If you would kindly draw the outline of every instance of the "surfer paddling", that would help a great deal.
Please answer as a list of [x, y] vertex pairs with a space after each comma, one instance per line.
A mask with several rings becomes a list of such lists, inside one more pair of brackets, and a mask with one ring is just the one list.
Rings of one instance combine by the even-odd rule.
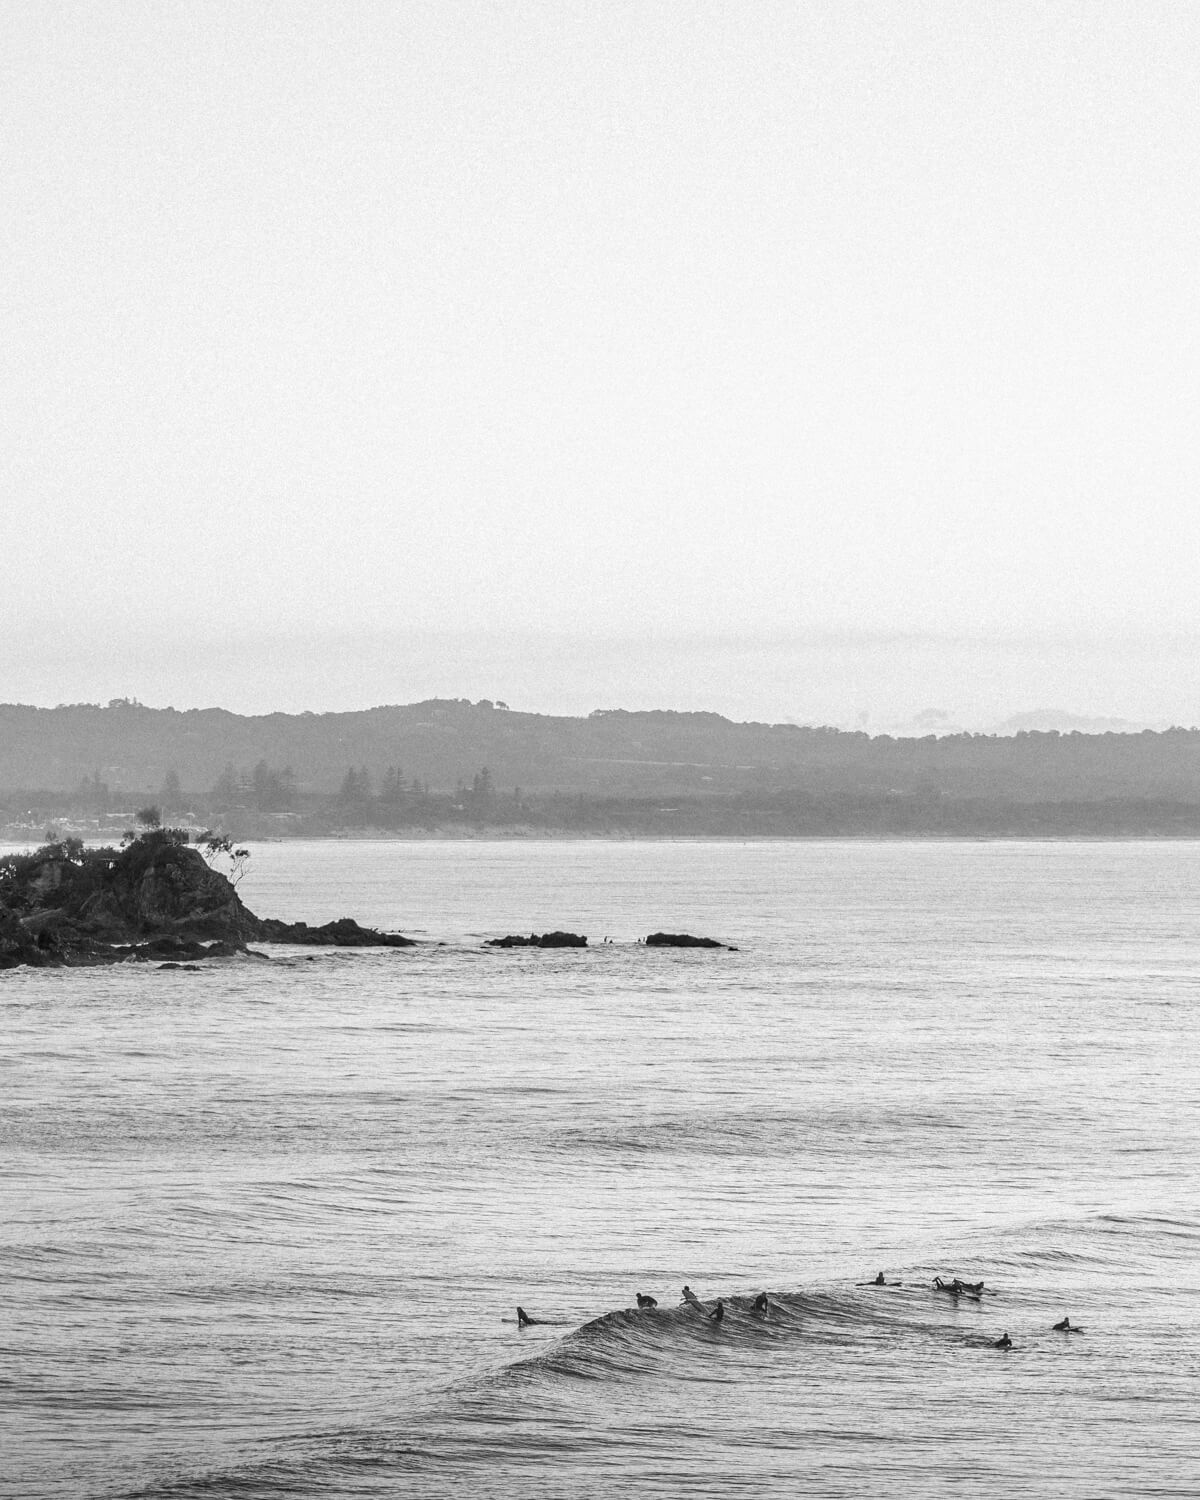
[[993, 1347], [1006, 1350], [1012, 1348], [1012, 1341], [1007, 1331], [1005, 1331], [1001, 1338], [994, 1341]]
[[1069, 1333], [1082, 1333], [1083, 1331], [1079, 1326], [1072, 1325], [1068, 1316], [1064, 1318], [1053, 1326], [1053, 1331], [1057, 1331]]
[[[984, 1282], [967, 1283], [956, 1277], [951, 1281], [947, 1282], [940, 1277], [935, 1277], [933, 1283], [935, 1290], [950, 1295], [956, 1299], [964, 1295], [976, 1300], [980, 1300], [984, 1287]], [[877, 1280], [875, 1284], [886, 1284]]]
[[651, 1295], [639, 1293], [636, 1294], [637, 1303], [638, 1309], [652, 1309], [657, 1308], [658, 1304], [657, 1299]]

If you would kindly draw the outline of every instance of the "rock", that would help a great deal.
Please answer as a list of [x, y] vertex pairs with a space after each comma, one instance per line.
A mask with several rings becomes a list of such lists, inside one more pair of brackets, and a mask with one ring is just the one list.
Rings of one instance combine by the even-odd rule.
[[259, 940], [302, 945], [349, 947], [406, 947], [415, 945], [416, 941], [398, 934], [382, 932], [361, 926], [353, 919], [341, 918], [318, 927], [311, 927], [303, 922], [285, 923], [276, 919], [266, 919], [260, 922]]
[[694, 936], [689, 934], [657, 932], [647, 936], [644, 943], [648, 946], [659, 946], [725, 949], [729, 951], [737, 951], [737, 949], [710, 938]]
[[48, 845], [34, 853], [0, 858], [0, 969], [21, 966], [59, 966], [157, 960], [183, 966], [198, 960], [247, 954], [250, 941], [346, 947], [403, 947], [415, 941], [399, 935], [379, 933], [346, 918], [317, 927], [258, 918], [244, 906], [230, 880], [209, 867], [199, 852], [171, 830], [153, 829], [121, 849], [85, 849], [77, 841]]
[[587, 946], [588, 937], [563, 931], [554, 931], [543, 934], [531, 934], [527, 937], [511, 934], [504, 937], [485, 940], [485, 945], [501, 948], [530, 947], [551, 948]]

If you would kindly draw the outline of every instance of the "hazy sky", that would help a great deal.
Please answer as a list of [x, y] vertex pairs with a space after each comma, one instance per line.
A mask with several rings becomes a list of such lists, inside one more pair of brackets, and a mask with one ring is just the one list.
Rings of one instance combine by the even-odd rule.
[[632, 701], [825, 719], [976, 703], [1200, 719], [1200, 452], [1200, 6], [1181, 3], [826, 3], [569, 0], [93, 4], [8, 0], [0, 14], [0, 360], [4, 414], [0, 473], [0, 699], [140, 698], [254, 708], [344, 707], [427, 695], [509, 697], [538, 710]]

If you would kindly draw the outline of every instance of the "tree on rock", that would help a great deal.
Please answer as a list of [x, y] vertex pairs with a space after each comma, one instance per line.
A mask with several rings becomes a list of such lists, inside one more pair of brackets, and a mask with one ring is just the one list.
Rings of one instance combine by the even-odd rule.
[[235, 847], [230, 837], [210, 830], [206, 830], [196, 835], [196, 841], [207, 864], [214, 869], [216, 859], [222, 855], [229, 859], [229, 870], [226, 877], [235, 889], [243, 876], [252, 851], [245, 847]]

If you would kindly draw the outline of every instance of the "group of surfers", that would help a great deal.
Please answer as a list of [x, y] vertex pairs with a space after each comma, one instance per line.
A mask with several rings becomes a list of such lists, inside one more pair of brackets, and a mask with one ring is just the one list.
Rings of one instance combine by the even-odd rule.
[[[932, 1284], [934, 1291], [950, 1295], [955, 1301], [964, 1296], [980, 1302], [985, 1289], [984, 1281], [969, 1283], [956, 1277], [948, 1281], [939, 1276], [934, 1278]], [[725, 1301], [719, 1298], [710, 1310], [686, 1283], [682, 1289], [681, 1306], [689, 1306], [712, 1322], [720, 1324], [725, 1316]], [[750, 1309], [753, 1315], [765, 1318], [771, 1309], [768, 1295], [764, 1292], [756, 1297]], [[638, 1292], [636, 1296], [638, 1310], [655, 1310], [659, 1301], [651, 1295]], [[1074, 1334], [1084, 1332], [1081, 1328], [1072, 1324], [1068, 1316], [1052, 1326], [1052, 1331]], [[870, 1287], [901, 1286], [900, 1282], [887, 1280], [881, 1270], [871, 1281], [857, 1284]], [[541, 1320], [531, 1317], [522, 1307], [517, 1306], [517, 1321], [520, 1328], [538, 1324]], [[1006, 1330], [999, 1339], [988, 1341], [996, 1348], [1009, 1349], [1014, 1346], [1009, 1334]]]

